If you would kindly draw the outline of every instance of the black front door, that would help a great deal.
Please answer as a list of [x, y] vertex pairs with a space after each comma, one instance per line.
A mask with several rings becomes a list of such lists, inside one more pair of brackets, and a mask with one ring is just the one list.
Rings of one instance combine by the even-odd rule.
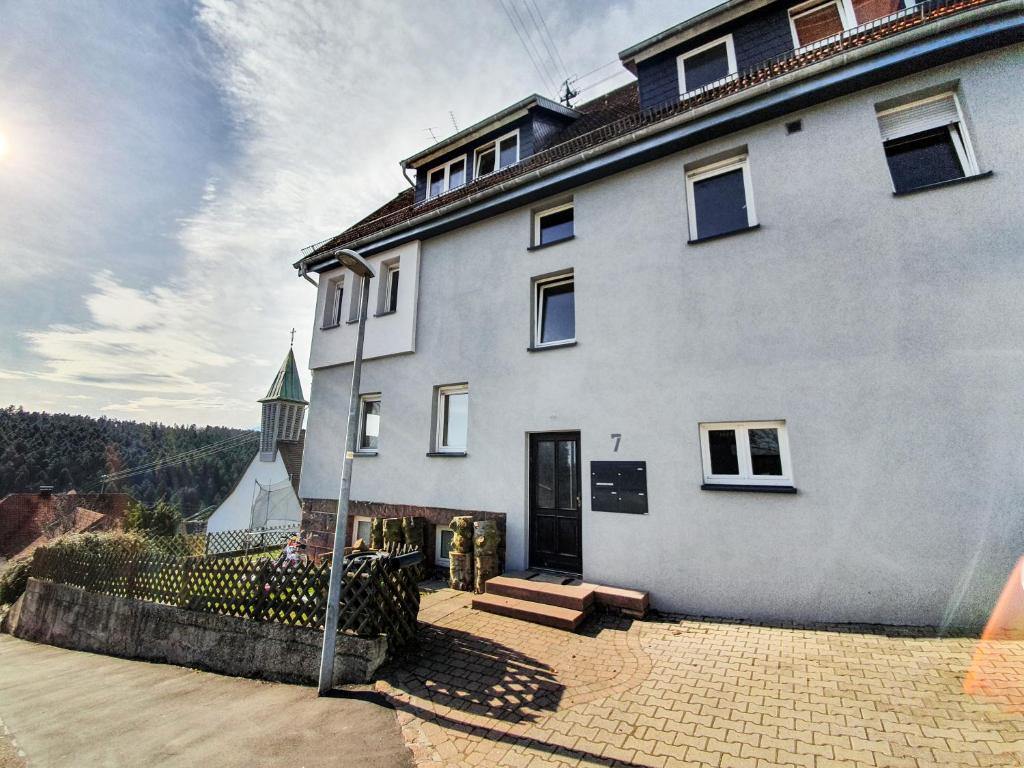
[[582, 574], [582, 520], [580, 504], [579, 432], [534, 434], [530, 437], [530, 567]]

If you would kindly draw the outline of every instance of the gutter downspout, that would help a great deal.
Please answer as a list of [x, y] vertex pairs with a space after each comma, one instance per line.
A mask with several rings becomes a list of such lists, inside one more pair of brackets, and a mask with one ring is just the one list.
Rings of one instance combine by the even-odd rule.
[[408, 177], [408, 169], [404, 161], [400, 161], [400, 166], [402, 170], [402, 174], [405, 179], [415, 191], [416, 186], [415, 182]]
[[319, 289], [318, 283], [308, 276], [308, 272], [307, 268], [304, 263], [299, 270], [299, 275], [316, 288]]

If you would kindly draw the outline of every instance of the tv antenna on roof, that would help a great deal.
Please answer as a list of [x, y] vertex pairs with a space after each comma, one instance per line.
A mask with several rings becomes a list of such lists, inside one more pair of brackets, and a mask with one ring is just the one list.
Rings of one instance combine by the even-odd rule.
[[567, 108], [572, 108], [571, 100], [577, 96], [579, 92], [570, 86], [577, 80], [576, 76], [563, 81], [563, 89], [559, 99]]
[[434, 128], [429, 127], [422, 130], [428, 132], [433, 142], [437, 143], [438, 140], [434, 132]]
[[459, 129], [453, 112], [449, 110], [449, 115], [450, 117], [456, 133], [460, 130]]

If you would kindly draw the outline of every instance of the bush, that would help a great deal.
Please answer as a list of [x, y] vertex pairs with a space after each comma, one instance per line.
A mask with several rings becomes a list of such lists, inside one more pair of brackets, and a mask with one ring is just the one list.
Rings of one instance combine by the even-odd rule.
[[0, 605], [12, 603], [16, 601], [25, 590], [31, 569], [31, 556], [23, 556], [10, 561], [0, 568]]
[[139, 531], [153, 536], [164, 535], [175, 535], [178, 531], [182, 521], [182, 516], [178, 507], [163, 500], [159, 501], [152, 507], [147, 507], [134, 499], [129, 505], [124, 522], [125, 531]]
[[67, 534], [39, 547], [67, 557], [112, 555], [119, 556], [134, 556], [161, 553], [158, 544], [138, 533], [115, 532]]

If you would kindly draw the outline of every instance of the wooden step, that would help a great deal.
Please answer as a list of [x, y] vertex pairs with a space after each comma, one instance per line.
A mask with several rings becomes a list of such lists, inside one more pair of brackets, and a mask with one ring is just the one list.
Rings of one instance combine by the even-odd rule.
[[475, 595], [472, 602], [473, 609], [574, 632], [587, 615], [584, 611], [533, 602], [516, 598], [492, 594]]
[[649, 593], [640, 591], [602, 586], [595, 586], [594, 595], [598, 604], [607, 608], [617, 609], [627, 616], [638, 618], [644, 618], [649, 608]]
[[586, 584], [574, 585], [564, 585], [501, 575], [490, 579], [486, 583], [486, 592], [490, 594], [585, 612], [593, 606], [595, 597], [595, 589], [593, 585]]

